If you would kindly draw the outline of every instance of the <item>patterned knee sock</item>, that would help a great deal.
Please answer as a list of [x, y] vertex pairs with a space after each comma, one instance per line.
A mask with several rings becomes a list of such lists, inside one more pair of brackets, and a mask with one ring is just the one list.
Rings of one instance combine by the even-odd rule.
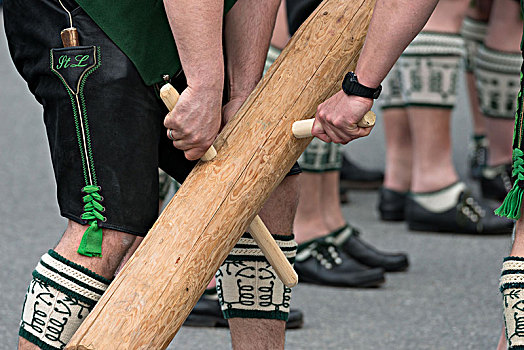
[[[218, 296], [222, 309], [225, 318], [255, 318], [274, 319], [287, 321], [291, 297], [291, 290], [282, 283], [254, 240], [249, 234], [245, 234], [239, 241], [220, 268], [216, 275]], [[277, 243], [291, 263], [294, 262], [297, 246], [292, 236], [273, 235]]]
[[522, 59], [521, 53], [510, 53], [493, 50], [482, 45], [478, 48], [478, 54], [475, 61], [475, 75], [481, 111], [488, 117], [510, 119], [514, 119], [516, 108], [516, 101], [519, 90], [519, 82]]
[[506, 336], [510, 350], [524, 349], [524, 258], [509, 256], [504, 259], [502, 272], [501, 275], [500, 288], [503, 298], [504, 317], [506, 332]]
[[53, 250], [49, 250], [41, 259], [33, 273], [33, 278], [29, 286], [24, 303], [19, 335], [44, 350], [54, 350], [63, 349], [100, 298], [109, 285], [110, 281], [81, 266], [70, 261], [61, 256]]

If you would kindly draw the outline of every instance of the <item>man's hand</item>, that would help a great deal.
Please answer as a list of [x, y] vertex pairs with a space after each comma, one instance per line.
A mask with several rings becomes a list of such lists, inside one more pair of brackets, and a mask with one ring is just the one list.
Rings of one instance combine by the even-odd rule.
[[318, 106], [314, 124], [312, 130], [312, 135], [326, 142], [331, 142], [345, 144], [355, 139], [369, 135], [371, 131], [372, 127], [362, 128], [356, 125], [370, 109], [373, 103], [372, 99], [355, 96], [349, 96], [341, 90], [330, 98]]
[[220, 129], [221, 121], [222, 90], [217, 90], [202, 88], [201, 89], [188, 87], [182, 93], [174, 109], [165, 117], [164, 124], [169, 135], [169, 129], [171, 129], [171, 136], [173, 139], [173, 145], [177, 148], [184, 151], [185, 155], [188, 160], [196, 160], [202, 157], [204, 154], [213, 143]]

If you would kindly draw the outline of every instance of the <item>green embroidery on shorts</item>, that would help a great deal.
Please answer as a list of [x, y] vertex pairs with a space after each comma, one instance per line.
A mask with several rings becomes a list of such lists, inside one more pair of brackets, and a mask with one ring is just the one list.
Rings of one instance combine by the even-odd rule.
[[87, 61], [90, 57], [89, 55], [76, 55], [74, 58], [75, 62], [71, 63], [72, 58], [66, 55], [63, 55], [59, 58], [58, 63], [55, 68], [58, 70], [60, 69], [75, 68], [86, 67], [88, 64], [83, 62]]
[[92, 150], [91, 141], [91, 135], [90, 137], [88, 118], [87, 109], [85, 101], [84, 90], [86, 79], [95, 71], [100, 67], [101, 63], [101, 57], [99, 48], [97, 48], [97, 62], [95, 66], [89, 69], [81, 79], [80, 86], [78, 93], [80, 97], [81, 107], [82, 108], [84, 125], [86, 132], [86, 139], [89, 158], [90, 163], [92, 171], [93, 185], [97, 185], [96, 175]]
[[74, 95], [70, 88], [64, 79], [57, 71], [53, 69], [53, 58], [52, 51], [50, 51], [51, 65], [51, 69], [53, 73], [57, 76], [64, 85], [69, 96], [70, 97], [74, 120], [77, 137], [82, 164], [85, 182], [88, 183], [88, 179], [86, 165], [85, 167], [86, 162], [83, 149], [79, 120], [77, 106]]
[[[102, 205], [103, 198], [99, 193], [101, 189], [97, 182], [88, 118], [87, 109], [84, 93], [84, 89], [87, 78], [101, 66], [101, 56], [99, 47], [93, 47], [93, 53], [95, 56], [95, 62], [82, 73], [75, 91], [69, 86], [61, 74], [55, 69], [53, 59], [53, 52], [51, 49], [51, 70], [57, 75], [64, 85], [71, 100], [77, 139], [79, 145], [82, 162], [85, 184], [81, 191], [86, 194], [82, 197], [84, 204], [84, 212], [80, 217], [87, 221], [89, 225], [82, 238], [80, 245], [78, 249], [78, 253], [86, 256], [101, 256], [102, 252], [102, 229], [98, 224], [99, 221], [105, 222], [107, 220], [102, 213], [106, 210]], [[70, 57], [66, 55], [64, 60], [64, 55], [59, 58], [57, 69], [73, 67], [84, 67], [83, 62], [91, 57], [88, 55], [80, 55], [74, 56], [78, 63], [70, 64]]]

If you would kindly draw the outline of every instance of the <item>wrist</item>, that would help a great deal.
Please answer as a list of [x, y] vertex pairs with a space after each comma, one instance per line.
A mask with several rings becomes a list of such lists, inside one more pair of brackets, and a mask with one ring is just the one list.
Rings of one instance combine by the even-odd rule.
[[372, 98], [363, 97], [354, 95], [348, 95], [344, 93], [344, 96], [347, 101], [352, 103], [353, 104], [357, 103], [363, 106], [363, 108], [367, 108], [367, 110], [370, 110], [373, 105], [374, 101]]

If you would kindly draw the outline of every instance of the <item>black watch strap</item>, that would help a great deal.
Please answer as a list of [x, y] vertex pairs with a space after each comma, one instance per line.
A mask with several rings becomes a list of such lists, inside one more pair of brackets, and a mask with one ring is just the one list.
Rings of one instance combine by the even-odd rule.
[[342, 84], [342, 90], [348, 95], [353, 95], [367, 98], [376, 99], [378, 98], [382, 90], [382, 86], [380, 85], [376, 88], [370, 88], [363, 85], [359, 83], [357, 77], [354, 72], [348, 72], [345, 77]]

